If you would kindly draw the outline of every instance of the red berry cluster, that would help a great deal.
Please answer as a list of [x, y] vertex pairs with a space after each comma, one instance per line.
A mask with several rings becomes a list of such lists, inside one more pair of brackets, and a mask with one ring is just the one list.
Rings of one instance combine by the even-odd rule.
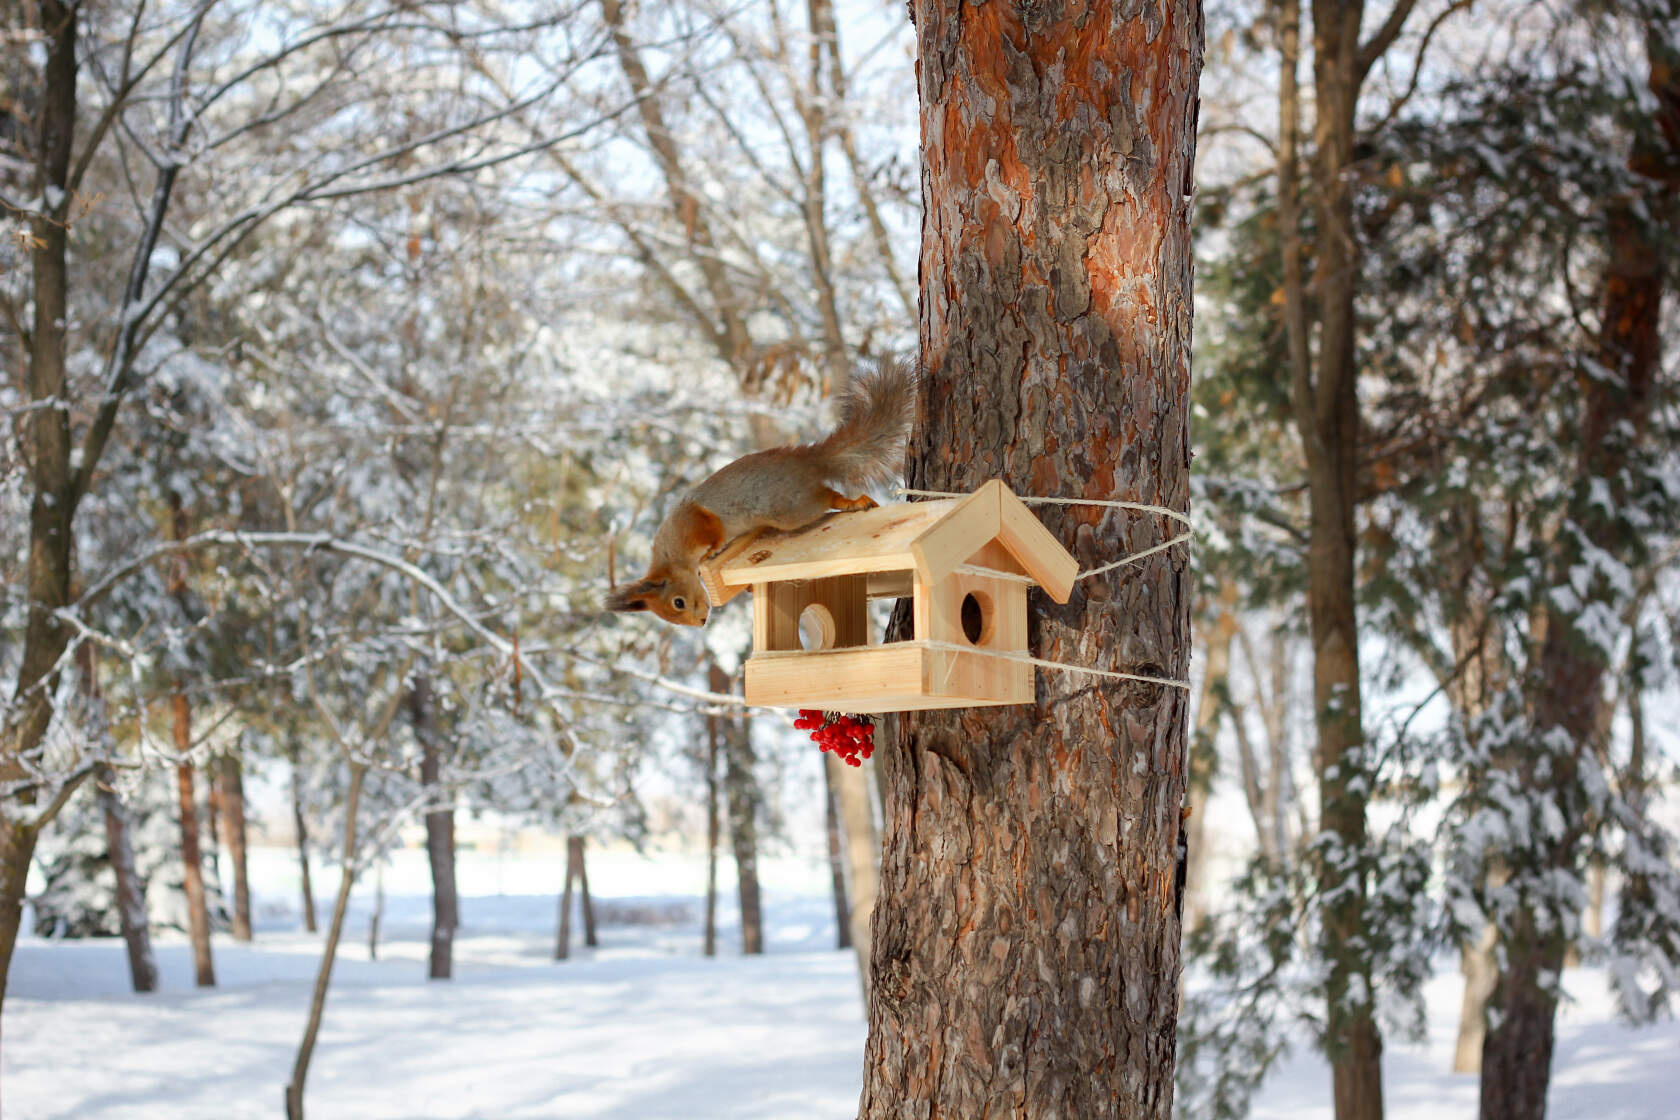
[[811, 731], [811, 736], [823, 752], [832, 751], [848, 765], [856, 767], [871, 756], [874, 748], [874, 724], [870, 717], [825, 712], [818, 710], [801, 710], [793, 725], [798, 729]]

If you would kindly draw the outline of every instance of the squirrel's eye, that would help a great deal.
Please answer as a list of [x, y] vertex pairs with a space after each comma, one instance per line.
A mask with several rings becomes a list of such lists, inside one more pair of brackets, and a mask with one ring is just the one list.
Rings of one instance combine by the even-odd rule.
[[686, 602], [683, 597], [677, 596], [672, 599], [672, 604], [673, 608], [679, 611], [686, 609]]

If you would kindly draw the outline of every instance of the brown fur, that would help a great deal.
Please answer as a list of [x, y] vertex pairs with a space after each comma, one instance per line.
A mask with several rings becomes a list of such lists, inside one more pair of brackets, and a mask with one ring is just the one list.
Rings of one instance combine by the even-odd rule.
[[855, 379], [842, 404], [840, 425], [819, 443], [765, 450], [736, 459], [694, 487], [667, 517], [656, 533], [649, 570], [641, 581], [609, 592], [603, 604], [608, 610], [622, 612], [648, 610], [669, 623], [700, 626], [706, 622], [711, 605], [697, 571], [700, 561], [740, 535], [766, 528], [793, 530], [811, 523], [833, 509], [868, 509], [877, 504], [865, 494], [847, 498], [846, 491], [858, 491], [888, 475], [901, 451], [915, 401], [914, 372], [902, 365], [886, 365]]

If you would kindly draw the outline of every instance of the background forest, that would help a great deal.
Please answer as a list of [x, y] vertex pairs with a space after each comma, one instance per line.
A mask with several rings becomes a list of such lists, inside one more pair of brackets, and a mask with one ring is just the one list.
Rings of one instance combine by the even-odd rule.
[[[709, 870], [688, 953], [775, 951], [778, 923], [813, 921], [863, 966], [781, 963], [765, 983], [796, 989], [807, 972], [851, 1000], [867, 967], [884, 811], [875, 770], [819, 755], [787, 715], [738, 704], [752, 626], [739, 606], [695, 632], [600, 612], [602, 592], [636, 570], [681, 487], [746, 451], [815, 436], [853, 371], [916, 349], [922, 206], [914, 28], [898, 0], [412, 2], [15, 0], [0, 30], [0, 996], [11, 987], [0, 1067], [19, 1115], [95, 1115], [16, 1051], [71, 990], [28, 970], [75, 971], [70, 942], [121, 936], [134, 991], [159, 986], [158, 946], [190, 945], [194, 984], [216, 986], [218, 956], [255, 938], [327, 953], [289, 981], [286, 1068], [264, 1068], [255, 1100], [301, 1117], [312, 1052], [360, 989], [326, 996], [341, 936], [377, 957], [385, 871], [424, 897], [421, 973], [449, 980], [487, 871], [457, 833], [551, 834], [564, 849], [530, 929], [563, 958], [609, 934], [642, 946], [683, 894], [627, 856], [691, 855]], [[1431, 986], [1452, 985], [1452, 1069], [1477, 1081], [1483, 1120], [1545, 1115], [1562, 992], [1584, 975], [1628, 1033], [1671, 1016], [1680, 977], [1680, 310], [1680, 5], [1673, 0], [1207, 1], [1194, 194], [1193, 653], [1175, 1109], [1189, 1118], [1247, 1115], [1292, 1050], [1323, 1053], [1308, 1107], [1343, 1120], [1383, 1117], [1384, 1056], [1429, 1034]], [[808, 856], [827, 912], [760, 885]], [[721, 971], [646, 979], [675, 1003], [746, 978]], [[830, 1103], [813, 1097], [728, 1105], [731, 1115], [817, 1115]], [[839, 1102], [855, 1088], [858, 1011], [848, 1008]]]

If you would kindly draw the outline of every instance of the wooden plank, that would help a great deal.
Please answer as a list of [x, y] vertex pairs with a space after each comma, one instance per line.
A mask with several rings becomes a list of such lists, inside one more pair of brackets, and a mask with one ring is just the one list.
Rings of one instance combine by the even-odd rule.
[[746, 662], [745, 697], [749, 704], [858, 712], [882, 712], [1024, 703], [1033, 701], [1034, 667], [962, 651], [929, 649], [923, 644], [904, 642], [858, 649], [810, 653], [756, 654]]
[[769, 643], [770, 627], [770, 597], [767, 584], [754, 584], [753, 589], [753, 648], [757, 651], [768, 651], [770, 647]]
[[999, 482], [999, 540], [1014, 554], [1025, 570], [1057, 603], [1067, 603], [1078, 571], [1078, 562], [1020, 499]]
[[934, 587], [1000, 534], [1000, 493], [1006, 489], [994, 479], [966, 498], [937, 523], [928, 528], [910, 543], [918, 582]]
[[926, 648], [908, 643], [895, 643], [861, 649], [812, 654], [769, 656], [757, 652], [746, 664], [745, 697], [749, 704], [856, 711], [900, 710], [896, 705], [914, 701], [926, 695], [922, 685]]
[[734, 553], [720, 569], [720, 578], [725, 585], [740, 586], [772, 581], [815, 578], [912, 568], [915, 564], [910, 542], [967, 499], [945, 499], [936, 501], [882, 506], [871, 510], [833, 513], [811, 526], [786, 534], [760, 534], [750, 547]]
[[867, 604], [868, 574], [857, 574], [825, 580], [813, 585], [813, 602], [821, 603], [834, 618], [836, 626], [835, 648], [861, 647], [869, 645], [869, 622]]
[[742, 534], [742, 536], [729, 544], [715, 556], [703, 561], [699, 567], [699, 574], [714, 608], [722, 605], [748, 589], [750, 583], [728, 583], [722, 576], [723, 568], [752, 546], [763, 534], [759, 533]]
[[886, 598], [908, 598], [912, 596], [914, 584], [912, 573], [909, 569], [867, 573], [867, 597], [872, 600]]
[[[801, 647], [799, 632], [799, 615], [804, 605], [802, 589], [796, 585], [779, 584], [755, 585], [755, 604], [762, 602], [766, 618], [766, 641], [761, 645], [755, 641], [755, 650], [773, 651], [799, 651]], [[762, 597], [756, 591], [761, 585], [764, 589]]]
[[999, 542], [995, 541], [986, 545], [967, 560], [968, 565], [1021, 575], [1027, 575], [1025, 569], [1010, 551]]
[[1034, 698], [1034, 667], [1030, 664], [959, 651], [931, 649], [928, 671], [932, 696], [957, 702], [982, 697], [996, 703], [1030, 703]]

